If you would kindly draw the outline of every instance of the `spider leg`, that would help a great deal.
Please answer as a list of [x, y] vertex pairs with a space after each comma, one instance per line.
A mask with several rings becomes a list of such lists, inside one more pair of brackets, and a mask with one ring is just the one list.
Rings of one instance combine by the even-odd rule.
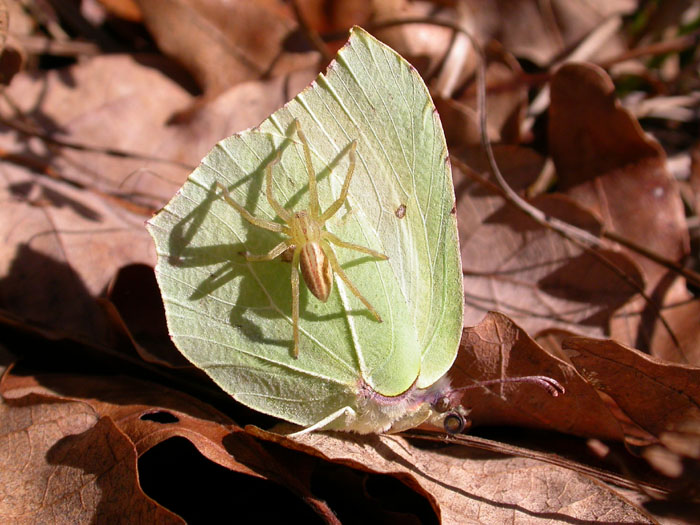
[[346, 199], [349, 189], [350, 182], [353, 174], [356, 162], [356, 157], [355, 152], [357, 145], [357, 141], [353, 140], [348, 151], [349, 161], [349, 165], [348, 170], [339, 198], [331, 204], [327, 210], [320, 216], [319, 221], [324, 223], [338, 211]]
[[341, 247], [365, 253], [382, 260], [386, 260], [389, 258], [386, 255], [365, 247], [351, 243], [343, 241], [333, 234], [325, 230], [321, 230], [321, 236], [334, 244]]
[[289, 246], [288, 241], [282, 241], [266, 254], [259, 255], [255, 255], [246, 253], [246, 260], [252, 262], [269, 261], [274, 259], [284, 252]]
[[302, 130], [298, 119], [295, 119], [294, 123], [295, 123], [297, 133], [302, 143], [309, 180], [309, 203], [311, 216], [315, 219], [319, 218], [320, 208], [317, 189], [316, 178], [311, 159], [311, 151], [306, 137]]
[[298, 326], [299, 322], [299, 273], [298, 269], [301, 251], [301, 247], [297, 247], [294, 251], [291, 268], [292, 309], [293, 333], [294, 346], [293, 353], [294, 359], [298, 358], [299, 352], [299, 330]]
[[272, 167], [279, 162], [281, 156], [281, 152], [278, 152], [276, 157], [266, 168], [266, 197], [270, 205], [274, 209], [278, 216], [288, 223], [291, 221], [292, 217], [291, 213], [282, 206], [272, 195]]
[[341, 279], [352, 292], [365, 306], [373, 315], [379, 323], [383, 321], [380, 316], [369, 302], [359, 291], [350, 280], [340, 265], [331, 246], [326, 239], [322, 239], [321, 244], [322, 249], [329, 261], [333, 270]]
[[224, 185], [217, 181], [215, 186], [222, 191], [222, 195], [226, 202], [239, 212], [245, 220], [258, 227], [275, 232], [288, 233], [289, 229], [287, 226], [255, 217], [242, 206], [232, 199], [227, 189]]

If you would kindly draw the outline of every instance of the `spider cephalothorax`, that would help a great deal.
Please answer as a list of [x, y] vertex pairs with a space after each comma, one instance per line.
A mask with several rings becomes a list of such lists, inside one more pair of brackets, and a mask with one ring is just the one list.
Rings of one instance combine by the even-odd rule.
[[292, 251], [291, 285], [292, 289], [292, 311], [294, 350], [294, 357], [298, 357], [299, 349], [299, 268], [303, 279], [310, 291], [323, 303], [327, 300], [331, 291], [334, 271], [349, 289], [365, 306], [380, 323], [381, 317], [350, 280], [341, 267], [330, 243], [341, 247], [358, 251], [386, 261], [387, 256], [371, 249], [343, 241], [323, 228], [325, 224], [341, 207], [346, 200], [355, 165], [355, 151], [358, 143], [354, 140], [347, 150], [349, 161], [348, 171], [339, 197], [322, 214], [319, 204], [315, 173], [313, 169], [309, 144], [300, 127], [299, 120], [294, 120], [294, 126], [302, 144], [309, 181], [309, 209], [293, 212], [284, 208], [272, 195], [272, 167], [280, 156], [266, 167], [266, 197], [270, 205], [285, 224], [269, 221], [255, 217], [231, 198], [226, 187], [217, 182], [217, 187], [222, 190], [224, 199], [250, 223], [264, 229], [281, 233], [290, 237], [282, 241], [266, 254], [260, 255], [245, 254], [248, 261], [268, 261], [276, 258], [288, 250]]

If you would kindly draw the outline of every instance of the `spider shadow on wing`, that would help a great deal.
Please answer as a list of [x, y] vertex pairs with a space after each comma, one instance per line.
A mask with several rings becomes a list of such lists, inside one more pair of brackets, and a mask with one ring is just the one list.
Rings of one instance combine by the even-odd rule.
[[[269, 261], [246, 261], [246, 253], [266, 253], [285, 236], [262, 228], [243, 220], [237, 230], [221, 227], [227, 220], [220, 208], [211, 208], [223, 198], [218, 188], [221, 180], [236, 178], [234, 183], [225, 187], [229, 191], [239, 190], [235, 195], [253, 215], [269, 218], [272, 211], [260, 214], [260, 204], [265, 204], [264, 189], [266, 170], [276, 164], [291, 144], [302, 145], [289, 134], [275, 145], [273, 135], [268, 135], [271, 146], [269, 152], [254, 169], [247, 168], [237, 177], [230, 173], [221, 173], [220, 164], [202, 164], [200, 170], [211, 182], [208, 187], [203, 185], [203, 176], [192, 178], [198, 187], [207, 189], [205, 198], [173, 227], [170, 236], [170, 263], [177, 266], [202, 267], [202, 277], [189, 296], [189, 300], [209, 302], [205, 310], [218, 312], [215, 317], [223, 321], [221, 305], [228, 304], [227, 323], [250, 341], [288, 348], [293, 338], [273, 335], [258, 321], [262, 318], [279, 319], [281, 315], [291, 320], [290, 266], [279, 257]], [[273, 189], [284, 203], [283, 207], [293, 213], [309, 190], [309, 184], [295, 184], [290, 175], [289, 166], [304, 165], [304, 158], [298, 148], [292, 148], [296, 153], [276, 175], [287, 189], [287, 198], [278, 186]], [[372, 318], [371, 313], [361, 306], [320, 314], [310, 307], [309, 293], [305, 286], [301, 286], [299, 297], [300, 306], [299, 317], [306, 322], [330, 321], [357, 315]], [[350, 141], [317, 173], [317, 181], [325, 181], [347, 155], [354, 142]], [[373, 260], [370, 256], [360, 256], [344, 263], [344, 269]], [[217, 291], [230, 285], [234, 281], [238, 281], [234, 288], [235, 292], [228, 297]], [[213, 238], [232, 242], [210, 244], [212, 230], [219, 232]], [[275, 215], [271, 218], [278, 224], [283, 224], [279, 216]], [[247, 315], [254, 310], [258, 320]], [[228, 155], [228, 151], [222, 146], [222, 153]], [[331, 188], [323, 187], [324, 195]], [[341, 248], [344, 260], [346, 250]]]
[[[308, 209], [294, 209], [286, 198], [286, 206], [280, 203], [276, 194], [281, 193], [279, 181], [275, 181], [272, 168], [282, 163], [283, 147], [277, 150], [274, 160], [265, 167], [265, 197], [269, 207], [264, 213], [255, 213], [239, 203], [226, 186], [217, 180], [214, 184], [215, 188], [221, 191], [221, 197], [249, 226], [278, 235], [281, 239], [274, 247], [261, 253], [257, 251], [246, 251], [245, 257], [248, 262], [269, 262], [291, 253], [291, 275], [290, 279], [292, 300], [293, 357], [298, 357], [300, 345], [300, 279], [322, 304], [327, 302], [333, 287], [334, 275], [338, 276], [348, 290], [359, 300], [378, 322], [383, 322], [379, 314], [345, 272], [339, 262], [333, 246], [366, 254], [378, 260], [387, 260], [386, 255], [363, 245], [345, 241], [328, 230], [326, 224], [346, 203], [356, 164], [357, 140], [351, 140], [326, 168], [330, 174], [336, 162], [347, 155], [348, 166], [339, 195], [332, 195], [332, 203], [325, 208], [321, 206], [317, 174], [313, 164], [311, 147], [298, 119], [294, 119], [292, 125], [301, 143], [303, 156], [302, 166], [291, 164], [279, 171], [289, 174], [305, 172], [308, 179]], [[258, 280], [263, 293], [270, 298], [267, 288], [278, 279], [274, 276]], [[248, 237], [254, 241], [264, 236], [261, 231], [256, 236]], [[288, 180], [293, 184], [298, 177]], [[343, 304], [340, 309], [346, 310]]]

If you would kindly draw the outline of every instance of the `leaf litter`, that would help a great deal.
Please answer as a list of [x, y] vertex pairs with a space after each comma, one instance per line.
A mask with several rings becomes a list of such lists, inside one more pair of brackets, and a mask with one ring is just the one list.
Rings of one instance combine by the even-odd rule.
[[[245, 438], [225, 414], [234, 413], [239, 424], [258, 420], [226, 401], [199, 401], [184, 394], [202, 377], [187, 373], [189, 383], [135, 383], [134, 368], [147, 370], [130, 332], [144, 333], [133, 320], [116, 323], [100, 303], [111, 295], [109, 283], [129, 264], [154, 265], [155, 255], [142, 225], [149, 213], [161, 207], [213, 142], [259, 122], [295, 95], [323, 66], [290, 8], [272, 0], [260, 7], [266, 17], [244, 12], [239, 21], [263, 20], [271, 30], [261, 49], [257, 40], [227, 32], [215, 15], [197, 2], [165, 2], [162, 7], [177, 24], [178, 43], [143, 9], [139, 18], [154, 37], [146, 37], [148, 56], [128, 54], [81, 56], [72, 63], [38, 67], [30, 59], [11, 80], [0, 107], [5, 246], [0, 287], [0, 315], [8, 335], [2, 343], [37, 371], [4, 375], [2, 431], [10, 464], [26, 455], [17, 436], [53, 427], [20, 471], [3, 467], [9, 488], [24, 480], [39, 487], [53, 474], [66, 482], [44, 485], [44, 506], [21, 491], [4, 498], [3, 518], [20, 508], [37, 518], [77, 510], [60, 504], [61, 491], [85, 482], [89, 492], [75, 521], [87, 521], [119, 511], [167, 522], [178, 518], [140, 491], [135, 460], [178, 436], [195, 445], [199, 459], [288, 487], [321, 521], [334, 522], [333, 512], [315, 497], [314, 475], [328, 461], [366, 473], [382, 473], [397, 478], [428, 502], [434, 517], [445, 523], [491, 521], [515, 515], [523, 522], [578, 518], [594, 521], [655, 522], [646, 512], [591, 477], [540, 462], [492, 456], [454, 445], [430, 450], [413, 439], [314, 434], [298, 442], [253, 431], [262, 441]], [[522, 434], [543, 428], [554, 450], [558, 432], [628, 444], [622, 471], [608, 461], [605, 467], [637, 481], [653, 480], [688, 503], [688, 515], [656, 514], [657, 520], [690, 520], [697, 497], [697, 376], [698, 354], [696, 286], [668, 268], [610, 240], [600, 253], [628, 278], [623, 279], [597, 256], [564, 240], [503, 203], [495, 186], [482, 181], [488, 169], [477, 144], [472, 90], [458, 81], [446, 92], [441, 64], [452, 38], [449, 28], [431, 26], [430, 17], [454, 17], [451, 6], [399, 2], [383, 12], [384, 19], [422, 15], [423, 22], [376, 32], [415, 64], [430, 84], [432, 77], [459, 119], [443, 119], [453, 155], [470, 169], [454, 169], [466, 295], [466, 327], [452, 382], [460, 384], [507, 375], [548, 374], [567, 386], [566, 397], [540, 399], [525, 386], [470, 390], [464, 402], [472, 408], [473, 433], [485, 425], [518, 425]], [[494, 111], [498, 161], [514, 190], [530, 197], [546, 171], [555, 173], [549, 193], [532, 201], [541, 209], [596, 234], [609, 230], [674, 262], [694, 264], [695, 224], [667, 167], [667, 157], [690, 150], [692, 134], [664, 122], [639, 121], [615, 101], [623, 71], [653, 71], [654, 61], [634, 57], [636, 69], [572, 64], [554, 72], [554, 60], [609, 17], [639, 13], [637, 2], [552, 2], [548, 13], [523, 0], [514, 12], [494, 1], [486, 10], [460, 13], [461, 20], [480, 20], [477, 38], [499, 40], [509, 61], [531, 60], [552, 83], [548, 126], [531, 127], [520, 107], [523, 90], [541, 86], [542, 80], [516, 70], [488, 80], [503, 91], [503, 111]], [[353, 23], [379, 23], [365, 10], [330, 15], [319, 3], [301, 2], [307, 33], [345, 30]], [[697, 83], [676, 84], [689, 71], [677, 49], [667, 64], [663, 79], [670, 88], [697, 92]], [[642, 25], [632, 40], [617, 31], [612, 49], [637, 49], [663, 37]], [[677, 2], [663, 2], [658, 14], [677, 11], [665, 27], [679, 32], [693, 15]], [[70, 47], [69, 35], [39, 16], [49, 29], [42, 38]], [[115, 20], [87, 18], [86, 10], [76, 12], [101, 32]], [[589, 339], [550, 338], [546, 351], [536, 343], [556, 331]], [[638, 87], [653, 101], [656, 87], [637, 73]], [[188, 29], [200, 19], [218, 28], [205, 35]], [[126, 482], [130, 488], [128, 504], [109, 497]], [[114, 466], [112, 476], [96, 478], [98, 460]], [[173, 416], [178, 421], [166, 424], [142, 418], [147, 413]], [[211, 50], [216, 59], [197, 62], [195, 50]], [[7, 47], [21, 48], [26, 39], [12, 39], [13, 18]], [[68, 8], [48, 18], [65, 22], [71, 14]], [[270, 438], [291, 450], [268, 448]], [[648, 473], [646, 462], [669, 477]], [[193, 15], [188, 21], [176, 13], [182, 8]], [[525, 35], [516, 27], [542, 27]], [[189, 75], [204, 95], [196, 98]], [[293, 483], [295, 468], [306, 481]], [[120, 372], [105, 383], [104, 372]], [[556, 502], [542, 496], [560, 492]], [[611, 58], [592, 54], [593, 62]], [[103, 3], [89, 2], [98, 13]], [[16, 131], [19, 122], [31, 133]]]

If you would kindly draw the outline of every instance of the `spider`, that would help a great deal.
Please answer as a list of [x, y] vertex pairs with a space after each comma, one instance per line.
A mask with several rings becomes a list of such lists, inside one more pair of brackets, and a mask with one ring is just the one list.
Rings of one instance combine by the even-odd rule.
[[226, 187], [222, 183], [216, 182], [217, 188], [221, 189], [223, 198], [250, 223], [264, 229], [284, 234], [289, 237], [278, 244], [266, 254], [260, 255], [245, 254], [246, 260], [253, 262], [273, 260], [288, 251], [293, 251], [291, 270], [293, 338], [294, 345], [293, 352], [294, 359], [299, 356], [299, 267], [303, 279], [311, 293], [321, 301], [326, 302], [331, 292], [334, 272], [338, 275], [349, 289], [365, 306], [378, 322], [382, 322], [381, 317], [348, 277], [339, 264], [331, 244], [370, 255], [382, 260], [387, 260], [388, 256], [365, 247], [343, 241], [333, 234], [324, 229], [325, 223], [336, 214], [346, 199], [355, 165], [355, 151], [358, 143], [354, 139], [348, 148], [349, 166], [339, 197], [322, 214], [318, 198], [316, 177], [311, 160], [311, 151], [306, 137], [302, 131], [299, 121], [295, 119], [293, 125], [302, 144], [309, 181], [309, 209], [293, 212], [284, 208], [272, 195], [272, 167], [280, 158], [280, 152], [275, 160], [266, 167], [266, 197], [270, 205], [285, 224], [279, 223], [257, 218], [232, 199]]

